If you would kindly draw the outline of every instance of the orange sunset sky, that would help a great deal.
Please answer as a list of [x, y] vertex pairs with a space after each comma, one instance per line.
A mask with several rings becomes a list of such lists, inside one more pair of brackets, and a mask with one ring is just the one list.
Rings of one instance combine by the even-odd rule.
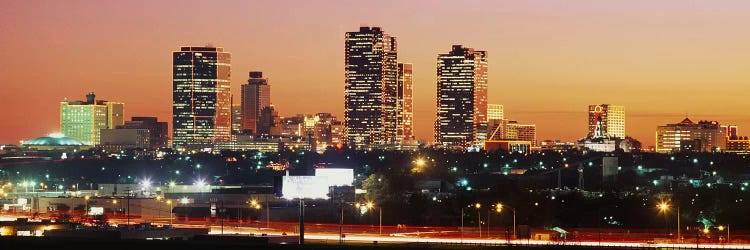
[[76, 1], [3, 0], [0, 11], [0, 143], [15, 143], [59, 130], [59, 102], [64, 98], [83, 99], [86, 92], [94, 91], [98, 98], [125, 102], [127, 116], [156, 116], [171, 123], [172, 78], [171, 52], [184, 45], [217, 45], [232, 53], [232, 91], [236, 98], [249, 70], [263, 71], [272, 87], [272, 100], [282, 116], [304, 113], [331, 112], [343, 119], [344, 69], [344, 34], [362, 25], [379, 26], [398, 39], [399, 61], [414, 63], [415, 130], [417, 137], [432, 142], [432, 126], [435, 116], [436, 57], [458, 43], [489, 52], [489, 102], [505, 105], [506, 117], [537, 125], [538, 139], [576, 140], [586, 135], [587, 104], [609, 103], [626, 106], [626, 132], [648, 146], [654, 145], [655, 126], [680, 121], [687, 113], [692, 120], [710, 119], [739, 125], [740, 135], [750, 135], [750, 101], [745, 95], [750, 89], [750, 1], [691, 1], [683, 0], [609, 1], [605, 0], [485, 1], [164, 1]]

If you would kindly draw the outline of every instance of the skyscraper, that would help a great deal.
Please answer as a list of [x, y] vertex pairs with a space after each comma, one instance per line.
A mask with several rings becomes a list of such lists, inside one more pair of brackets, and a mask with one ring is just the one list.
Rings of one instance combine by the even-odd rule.
[[590, 138], [606, 137], [623, 139], [625, 138], [625, 111], [624, 106], [619, 106], [607, 104], [603, 104], [601, 105], [589, 105], [588, 108], [589, 113], [588, 126], [589, 131], [588, 136]]
[[233, 104], [232, 107], [232, 133], [233, 135], [240, 134], [242, 130], [242, 112], [241, 105], [239, 104]]
[[122, 103], [100, 100], [96, 101], [94, 92], [91, 92], [86, 95], [87, 101], [65, 101], [61, 102], [60, 122], [61, 132], [66, 136], [77, 140], [87, 145], [100, 145], [100, 139], [101, 129], [111, 129], [124, 124], [124, 104]]
[[345, 115], [346, 139], [349, 144], [359, 146], [370, 144], [388, 144], [396, 142], [397, 132], [397, 77], [398, 71], [396, 38], [382, 31], [381, 27], [360, 27], [359, 31], [346, 33], [345, 42]]
[[409, 141], [413, 141], [414, 137], [413, 132], [413, 101], [412, 94], [413, 82], [412, 71], [413, 65], [409, 63], [398, 63], [397, 100], [397, 109], [396, 107], [397, 115], [396, 125], [397, 133], [397, 143], [401, 144]]
[[173, 52], [173, 146], [181, 148], [211, 144], [216, 141], [225, 141], [230, 139], [231, 133], [231, 96], [230, 92], [231, 60], [231, 54], [220, 47], [204, 46], [206, 47], [181, 47], [180, 51]]
[[452, 147], [482, 146], [487, 135], [487, 51], [477, 51], [471, 48], [465, 48], [460, 45], [454, 45], [449, 53], [439, 55], [437, 59], [437, 119], [435, 123], [435, 142], [443, 146]]
[[268, 79], [263, 77], [262, 72], [250, 71], [247, 83], [242, 85], [241, 95], [242, 117], [242, 130], [246, 132], [258, 133], [259, 129], [259, 120], [263, 109], [270, 106], [270, 87], [268, 84]]

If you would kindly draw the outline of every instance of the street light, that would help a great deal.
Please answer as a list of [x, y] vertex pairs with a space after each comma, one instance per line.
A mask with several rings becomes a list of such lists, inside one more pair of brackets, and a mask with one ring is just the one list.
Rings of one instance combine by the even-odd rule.
[[724, 229], [728, 230], [727, 231], [727, 234], [726, 243], [729, 243], [730, 241], [730, 227], [728, 223], [725, 227], [722, 225], [721, 225], [716, 228], [720, 231], [724, 231]]
[[419, 158], [414, 161], [415, 167], [410, 170], [414, 173], [420, 173], [423, 171], [425, 164], [426, 166], [426, 162], [423, 158]]
[[513, 213], [513, 232], [515, 238], [517, 236], [516, 231], [516, 209], [513, 207], [508, 206], [501, 203], [497, 203], [496, 206], [496, 210], [499, 214], [505, 206], [511, 209]]
[[112, 199], [112, 201], [111, 201], [113, 205], [112, 204], [112, 208], [114, 212], [113, 211], [113, 216], [116, 216], [116, 209], [115, 207], [117, 203], [118, 203], [116, 199]]
[[172, 200], [167, 200], [166, 203], [170, 205], [170, 225], [172, 225], [173, 221], [173, 205]]
[[[667, 213], [670, 207], [668, 203], [663, 201], [658, 204], [657, 205], [657, 210], [658, 208], [661, 213], [664, 213], [665, 223], [665, 237], [668, 237], [669, 232], [668, 225], [668, 220]], [[679, 240], [679, 235], [678, 238]]]
[[88, 196], [87, 194], [84, 198], [85, 202], [85, 208], [84, 215], [87, 215], [88, 213], [88, 201], [90, 198], [89, 194]]
[[[250, 207], [256, 210], [260, 210], [262, 206], [260, 204], [257, 200], [251, 200], [250, 203]], [[260, 231], [260, 220], [258, 220], [258, 228]]]
[[481, 216], [481, 212], [480, 207], [481, 209], [481, 204], [479, 203], [475, 203], [474, 206], [477, 210], [478, 216], [478, 222], [479, 236], [481, 239], [482, 235]]
[[[382, 235], [382, 206], [378, 206], [379, 210], [379, 235]], [[368, 201], [365, 205], [368, 211], [373, 208], [374, 208], [375, 204], [371, 201]]]
[[416, 165], [421, 167], [425, 165], [426, 163], [426, 161], [424, 159], [420, 158], [415, 161]]
[[161, 208], [161, 203], [162, 197], [159, 195], [157, 195], [156, 198], [155, 198], [158, 204], [157, 214], [157, 218], [160, 218]]
[[[368, 201], [364, 203], [356, 203], [355, 206], [358, 209], [360, 209], [360, 212], [363, 213], [367, 212], [375, 207], [375, 206], [374, 202], [370, 201]], [[382, 235], [382, 208], [383, 207], [379, 206], [379, 235]], [[343, 216], [343, 211], [342, 213], [342, 218]]]

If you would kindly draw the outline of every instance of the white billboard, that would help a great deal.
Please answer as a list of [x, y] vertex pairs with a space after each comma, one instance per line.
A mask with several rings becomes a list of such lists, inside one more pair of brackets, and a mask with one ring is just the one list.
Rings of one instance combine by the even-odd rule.
[[315, 176], [324, 176], [328, 178], [328, 186], [352, 186], [354, 181], [354, 176], [353, 169], [333, 168], [321, 168], [319, 169], [315, 169]]
[[88, 215], [103, 215], [104, 213], [104, 208], [102, 207], [91, 207], [89, 213], [88, 211]]
[[283, 176], [282, 185], [282, 196], [287, 199], [303, 198], [308, 199], [328, 199], [329, 188], [328, 181], [328, 177], [324, 176]]

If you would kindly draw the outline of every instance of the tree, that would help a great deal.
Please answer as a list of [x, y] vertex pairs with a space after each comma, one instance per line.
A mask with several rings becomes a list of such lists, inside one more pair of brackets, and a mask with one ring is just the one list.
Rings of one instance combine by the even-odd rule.
[[387, 178], [381, 174], [372, 174], [366, 179], [362, 182], [362, 189], [366, 190], [365, 199], [378, 203], [382, 203], [390, 198], [390, 187], [389, 182]]

